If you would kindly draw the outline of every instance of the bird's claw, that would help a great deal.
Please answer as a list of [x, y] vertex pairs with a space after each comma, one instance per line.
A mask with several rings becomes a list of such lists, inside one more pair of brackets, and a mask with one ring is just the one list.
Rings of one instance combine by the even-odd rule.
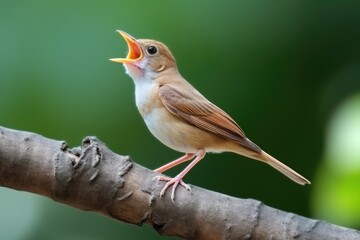
[[160, 193], [160, 197], [162, 197], [165, 193], [168, 188], [172, 185], [173, 185], [171, 194], [171, 198], [174, 203], [175, 195], [175, 193], [176, 189], [179, 184], [189, 191], [191, 191], [191, 187], [183, 181], [181, 177], [177, 176], [173, 178], [168, 177], [164, 176], [157, 176], [153, 179], [156, 179], [160, 181], [165, 181], [167, 182], [163, 188]]

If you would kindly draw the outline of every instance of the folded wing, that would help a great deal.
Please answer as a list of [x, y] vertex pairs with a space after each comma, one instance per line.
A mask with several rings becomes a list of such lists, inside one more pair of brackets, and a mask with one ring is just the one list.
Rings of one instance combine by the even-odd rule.
[[260, 153], [261, 149], [255, 144], [246, 138], [244, 131], [239, 126], [228, 114], [209, 101], [195, 89], [190, 94], [181, 90], [182, 89], [174, 85], [169, 84], [160, 86], [159, 91], [159, 97], [164, 105], [172, 114], [201, 129], [212, 133], [218, 136], [238, 143], [247, 148], [256, 152]]

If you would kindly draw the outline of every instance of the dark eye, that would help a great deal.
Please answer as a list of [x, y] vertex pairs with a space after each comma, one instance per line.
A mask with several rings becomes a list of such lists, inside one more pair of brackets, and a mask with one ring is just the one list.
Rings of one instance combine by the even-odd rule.
[[147, 48], [147, 52], [151, 55], [153, 55], [157, 53], [158, 51], [158, 49], [154, 46], [150, 46]]

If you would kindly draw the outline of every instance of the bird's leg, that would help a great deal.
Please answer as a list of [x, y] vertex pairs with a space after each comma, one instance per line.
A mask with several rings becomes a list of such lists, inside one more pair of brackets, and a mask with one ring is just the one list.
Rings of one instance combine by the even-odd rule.
[[192, 159], [195, 155], [195, 153], [188, 153], [183, 156], [175, 160], [160, 167], [154, 170], [157, 173], [161, 173], [165, 171], [182, 163], [186, 161], [188, 161]]
[[182, 179], [200, 160], [204, 158], [206, 151], [203, 149], [198, 149], [196, 153], [196, 158], [181, 172], [175, 177], [171, 178], [163, 176], [158, 176], [157, 179], [161, 181], [167, 181], [166, 185], [164, 187], [161, 191], [160, 193], [160, 197], [162, 197], [165, 193], [167, 189], [168, 188], [172, 185], [173, 185], [172, 189], [171, 198], [173, 202], [175, 198], [175, 193], [176, 189], [179, 184], [186, 188], [186, 189], [190, 191], [191, 190], [190, 186], [184, 183]]

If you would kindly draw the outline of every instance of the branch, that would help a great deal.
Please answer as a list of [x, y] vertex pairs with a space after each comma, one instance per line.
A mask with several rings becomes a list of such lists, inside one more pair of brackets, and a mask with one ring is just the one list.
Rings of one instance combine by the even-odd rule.
[[81, 146], [70, 149], [65, 142], [52, 140], [33, 133], [14, 130], [0, 127], [0, 186], [26, 191], [46, 196], [54, 200], [83, 210], [96, 212], [124, 222], [140, 225], [149, 223], [160, 235], [176, 236], [188, 239], [338, 239], [360, 239], [360, 231], [348, 229], [325, 222], [306, 218], [269, 207], [256, 200], [248, 199], [239, 199], [193, 186], [191, 193], [182, 188], [177, 188], [176, 203], [172, 202], [167, 193], [164, 198], [159, 198], [159, 192], [162, 188], [164, 183], [153, 180], [155, 173], [133, 162], [129, 157], [118, 155], [109, 150], [105, 145], [94, 137], [88, 137], [84, 139]]

